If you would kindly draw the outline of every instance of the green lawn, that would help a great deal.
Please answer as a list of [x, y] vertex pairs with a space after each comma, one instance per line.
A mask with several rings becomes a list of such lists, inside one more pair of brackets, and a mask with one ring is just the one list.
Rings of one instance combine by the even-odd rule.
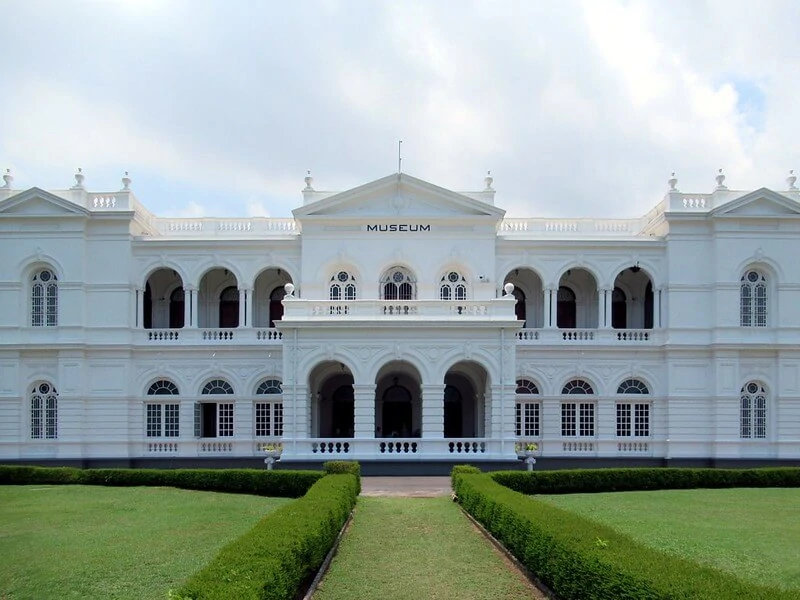
[[45, 599], [164, 599], [167, 592], [211, 559], [220, 547], [248, 530], [261, 516], [292, 500], [241, 495], [145, 487], [121, 488], [86, 486], [0, 486], [0, 597], [4, 600]]
[[760, 584], [800, 590], [800, 489], [767, 489], [740, 488], [712, 490], [679, 490], [536, 496], [537, 498], [613, 527], [648, 546], [726, 571], [737, 577]]
[[430, 600], [529, 599], [533, 597], [530, 585], [522, 576], [508, 567], [502, 558], [474, 527], [449, 498], [382, 498], [360, 497], [353, 522], [315, 596], [314, 600]]

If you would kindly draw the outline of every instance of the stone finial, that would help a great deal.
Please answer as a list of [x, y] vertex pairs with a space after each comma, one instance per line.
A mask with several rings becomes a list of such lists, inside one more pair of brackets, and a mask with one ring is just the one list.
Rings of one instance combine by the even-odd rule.
[[84, 184], [85, 177], [82, 173], [82, 168], [79, 167], [76, 172], [74, 176], [76, 182], [72, 189], [83, 189], [84, 187], [83, 182]]
[[491, 171], [487, 171], [487, 175], [484, 180], [485, 182], [485, 190], [483, 191], [493, 191], [493, 187], [492, 186], [493, 182], [493, 178], [491, 175]]
[[312, 186], [313, 181], [313, 177], [311, 175], [311, 171], [307, 169], [307, 174], [305, 178], [304, 179], [306, 186], [304, 190], [305, 191], [314, 191], [314, 188]]
[[11, 170], [7, 168], [5, 173], [3, 175], [4, 184], [3, 187], [7, 189], [10, 189], [14, 179], [11, 173]]
[[504, 296], [511, 296], [513, 293], [515, 288], [514, 284], [509, 282], [505, 284], [503, 288], [504, 292]]
[[125, 170], [123, 178], [122, 176], [123, 191], [127, 191], [130, 190], [130, 185], [132, 180], [130, 179], [128, 171], [126, 171]]
[[715, 178], [717, 185], [716, 190], [727, 190], [728, 188], [724, 184], [726, 177], [724, 173], [722, 168], [720, 168]]
[[794, 170], [793, 169], [789, 171], [789, 175], [786, 179], [788, 186], [789, 191], [797, 191], [798, 187], [795, 185], [797, 178], [794, 174]]
[[284, 284], [284, 290], [286, 295], [285, 298], [294, 299], [294, 295], [295, 287], [291, 282]]
[[670, 179], [669, 178], [668, 183], [670, 187], [670, 192], [674, 192], [678, 191], [676, 185], [677, 187], [678, 180], [674, 171], [673, 173], [672, 171]]

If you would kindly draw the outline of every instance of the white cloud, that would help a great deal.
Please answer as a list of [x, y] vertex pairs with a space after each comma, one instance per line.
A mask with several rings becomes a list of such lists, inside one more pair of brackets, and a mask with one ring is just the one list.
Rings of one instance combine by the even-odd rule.
[[[151, 3], [134, 9], [129, 3], [59, 5], [33, 0], [5, 7], [7, 46], [26, 43], [24, 32], [35, 24], [42, 42], [0, 66], [0, 78], [9, 83], [0, 98], [4, 124], [1, 167], [13, 166], [19, 184], [39, 185], [58, 176], [56, 187], [68, 187], [74, 167], [83, 166], [89, 185], [119, 186], [120, 170], [130, 169], [139, 199], [159, 215], [165, 211], [222, 215], [286, 214], [301, 203], [304, 169], [312, 168], [317, 189], [343, 189], [386, 175], [397, 167], [397, 139], [404, 139], [404, 170], [451, 189], [480, 189], [486, 169], [494, 171], [498, 203], [512, 215], [641, 215], [661, 198], [670, 172], [677, 170], [682, 190], [710, 191], [717, 167], [725, 167], [731, 187], [781, 186], [789, 168], [800, 169], [800, 151], [794, 139], [800, 125], [795, 99], [800, 93], [800, 40], [792, 29], [799, 7], [790, 0], [755, 5], [742, 1], [623, 2], [619, 0], [560, 2], [499, 1], [453, 4], [445, 1], [373, 2], [224, 5], [208, 1]], [[758, 128], [741, 101], [742, 82], [759, 87]], [[102, 43], [86, 43], [100, 27], [104, 32]]]

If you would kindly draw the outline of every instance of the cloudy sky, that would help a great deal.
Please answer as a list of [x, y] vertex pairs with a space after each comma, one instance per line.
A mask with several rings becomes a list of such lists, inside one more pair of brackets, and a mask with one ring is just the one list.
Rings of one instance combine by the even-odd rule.
[[494, 177], [498, 204], [512, 216], [641, 216], [663, 196], [671, 170], [677, 172], [681, 191], [711, 192], [717, 168], [724, 167], [731, 189], [784, 188], [789, 168], [800, 169], [800, 18], [798, 0], [545, 1], [325, 0], [314, 1], [176, 0], [5, 0], [2, 4], [3, 49], [0, 53], [0, 167], [13, 169], [15, 187], [69, 188], [76, 167], [83, 167], [89, 190], [118, 190], [122, 171], [129, 170], [138, 199], [161, 216], [287, 216], [302, 200], [303, 177], [310, 168], [317, 190], [343, 190], [396, 172], [398, 140], [403, 139], [403, 171], [453, 190], [479, 190], [488, 169]]

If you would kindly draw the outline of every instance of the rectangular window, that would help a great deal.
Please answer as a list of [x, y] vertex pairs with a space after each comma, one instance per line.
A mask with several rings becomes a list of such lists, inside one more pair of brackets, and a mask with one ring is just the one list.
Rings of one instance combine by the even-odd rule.
[[744, 327], [752, 325], [752, 306], [751, 289], [749, 285], [743, 284], [740, 291], [740, 325]]
[[218, 437], [232, 437], [234, 432], [233, 427], [233, 407], [234, 407], [233, 403], [221, 403], [217, 405], [218, 409]]
[[617, 418], [616, 435], [619, 437], [627, 437], [631, 435], [631, 413], [632, 405], [625, 403], [626, 404], [618, 403], [616, 407]]
[[279, 437], [283, 435], [283, 407], [282, 403], [256, 403], [255, 408], [255, 433], [256, 437]]
[[44, 326], [44, 287], [40, 284], [35, 284], [32, 289], [31, 324], [33, 326]]
[[634, 405], [634, 437], [649, 437], [650, 433], [650, 404], [638, 403]]
[[538, 437], [540, 434], [540, 403], [536, 402], [528, 402], [526, 403], [517, 403], [516, 408], [516, 435], [519, 437]]
[[634, 404], [626, 403], [617, 403], [617, 437], [649, 437], [650, 433], [650, 405], [646, 403], [638, 403]]
[[146, 437], [179, 437], [179, 404], [159, 404], [154, 403], [146, 405]]
[[574, 403], [562, 403], [561, 408], [561, 435], [567, 437], [572, 437], [576, 436], [577, 430], [576, 424], [577, 422], [577, 405]]
[[43, 437], [43, 428], [42, 420], [43, 414], [42, 405], [43, 401], [42, 397], [37, 395], [32, 398], [31, 407], [31, 439], [39, 439]]
[[753, 437], [762, 439], [766, 438], [766, 397], [762, 395], [757, 395], [754, 399], [753, 422]]
[[162, 425], [162, 405], [158, 404], [148, 404], [146, 408], [147, 416], [146, 437], [161, 437], [162, 433], [161, 429]]
[[580, 403], [579, 408], [580, 413], [579, 414], [580, 418], [579, 423], [579, 436], [584, 437], [590, 437], [595, 435], [595, 407], [594, 403]]

